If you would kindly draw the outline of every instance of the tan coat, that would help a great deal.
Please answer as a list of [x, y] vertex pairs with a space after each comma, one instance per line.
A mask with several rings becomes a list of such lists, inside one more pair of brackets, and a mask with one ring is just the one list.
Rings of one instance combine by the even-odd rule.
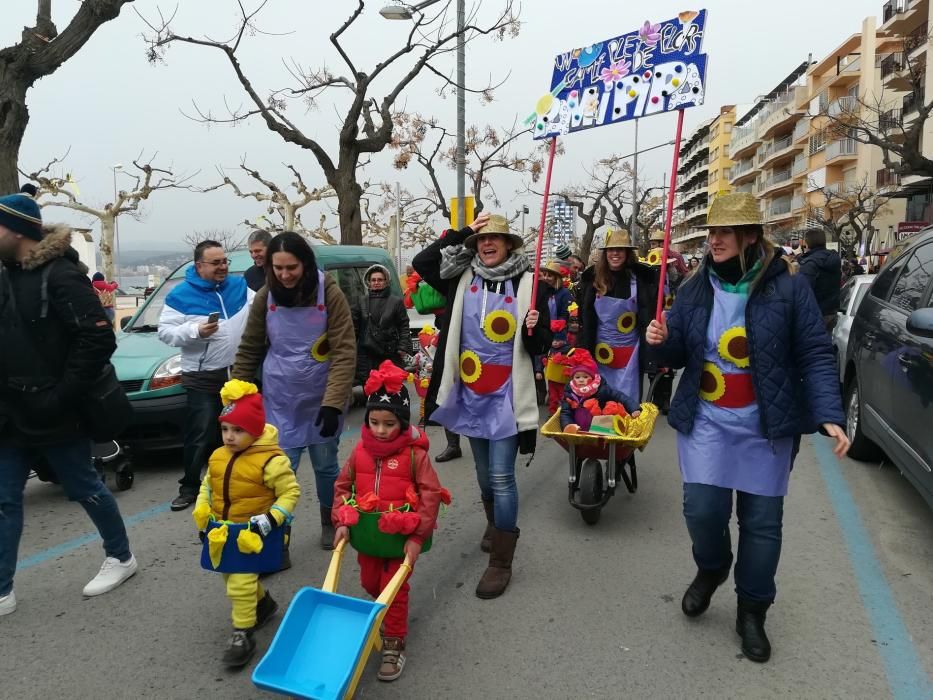
[[[342, 291], [336, 282], [329, 274], [325, 272], [325, 303], [327, 310], [327, 330], [330, 347], [330, 367], [322, 406], [329, 406], [343, 411], [350, 397], [356, 364], [356, 339], [349, 305]], [[268, 345], [266, 326], [266, 316], [268, 305], [268, 287], [263, 287], [255, 296], [236, 357], [233, 372], [233, 378], [249, 381], [255, 380], [264, 359]]]

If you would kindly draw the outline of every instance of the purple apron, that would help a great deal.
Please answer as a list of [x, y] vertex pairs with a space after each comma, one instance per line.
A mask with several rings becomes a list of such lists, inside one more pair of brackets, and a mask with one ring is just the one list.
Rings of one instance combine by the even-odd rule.
[[[518, 433], [512, 398], [512, 367], [514, 338], [519, 329], [518, 306], [511, 281], [500, 283], [498, 287], [503, 293], [489, 291], [481, 278], [475, 277], [466, 292], [463, 307], [458, 368], [445, 367], [444, 371], [458, 371], [459, 375], [445, 401], [432, 414], [431, 419], [453, 432], [468, 437], [498, 440], [514, 436]], [[449, 337], [448, 343], [458, 341]]]
[[626, 395], [635, 401], [640, 401], [639, 335], [637, 325], [637, 284], [633, 274], [631, 278], [630, 299], [620, 299], [598, 294], [595, 301], [595, 309], [598, 320], [594, 357], [599, 364], [599, 371], [602, 378], [612, 388]]
[[753, 387], [750, 366], [750, 350], [745, 331], [745, 310], [749, 295], [742, 293], [733, 293], [722, 290], [718, 279], [710, 277], [714, 292], [714, 305], [707, 331], [704, 353], [705, 362], [701, 378], [700, 398], [692, 432], [688, 434], [678, 433], [678, 453], [684, 482], [705, 484], [766, 496], [786, 496], [793, 455], [793, 437], [786, 437], [770, 441], [762, 435], [759, 410]]
[[[262, 368], [263, 398], [268, 422], [278, 428], [280, 447], [285, 450], [329, 442], [336, 437], [322, 438], [315, 424], [325, 392], [330, 365], [327, 332], [327, 313], [325, 305], [324, 273], [318, 270], [317, 301], [313, 306], [291, 308], [278, 306], [270, 291], [266, 319], [266, 328], [269, 345]], [[337, 436], [343, 431], [344, 410], [340, 418]]]

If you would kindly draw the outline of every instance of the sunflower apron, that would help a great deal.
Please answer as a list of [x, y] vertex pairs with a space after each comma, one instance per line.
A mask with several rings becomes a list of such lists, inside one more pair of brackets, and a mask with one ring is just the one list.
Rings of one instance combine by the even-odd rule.
[[[304, 307], [283, 307], [277, 305], [271, 291], [268, 297], [266, 324], [269, 345], [262, 368], [263, 398], [268, 422], [278, 427], [281, 449], [290, 449], [329, 442], [336, 437], [322, 437], [315, 423], [324, 397], [330, 365], [330, 349], [327, 333], [327, 311], [325, 305], [325, 280], [323, 272], [318, 271], [317, 299], [315, 305]], [[341, 434], [347, 410], [342, 410], [336, 436]]]
[[496, 440], [512, 437], [518, 433], [512, 398], [512, 365], [514, 340], [518, 327], [518, 306], [511, 280], [496, 286], [502, 293], [489, 291], [481, 278], [475, 276], [471, 285], [467, 290], [463, 305], [459, 362], [459, 378], [445, 401], [433, 412], [431, 419], [452, 432], [469, 437]]
[[700, 382], [700, 398], [692, 432], [688, 434], [678, 433], [678, 454], [684, 482], [706, 484], [766, 496], [785, 496], [793, 457], [793, 437], [770, 441], [763, 436], [750, 366], [750, 350], [745, 327], [745, 311], [749, 295], [724, 291], [717, 278], [709, 276], [714, 292], [714, 305], [708, 326], [704, 354], [705, 359]]
[[598, 320], [595, 351], [595, 358], [598, 363], [601, 377], [614, 389], [625, 394], [636, 401], [640, 400], [639, 334], [637, 327], [637, 282], [632, 274], [629, 299], [620, 299], [598, 294], [595, 301], [595, 309]]

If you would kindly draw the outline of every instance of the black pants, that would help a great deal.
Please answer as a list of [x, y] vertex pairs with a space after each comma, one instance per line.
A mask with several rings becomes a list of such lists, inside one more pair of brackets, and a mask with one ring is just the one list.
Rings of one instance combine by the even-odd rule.
[[187, 417], [184, 435], [183, 463], [185, 471], [184, 476], [179, 480], [181, 493], [196, 495], [200, 488], [202, 471], [211, 455], [222, 443], [218, 419], [222, 406], [218, 392], [210, 393], [187, 389]]

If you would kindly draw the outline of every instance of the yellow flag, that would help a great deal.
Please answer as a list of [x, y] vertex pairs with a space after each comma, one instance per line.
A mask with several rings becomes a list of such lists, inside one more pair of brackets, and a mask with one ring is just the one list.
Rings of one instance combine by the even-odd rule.
[[66, 183], [70, 185], [75, 197], [80, 198], [80, 191], [76, 182], [73, 178], [70, 172], [66, 177]]

